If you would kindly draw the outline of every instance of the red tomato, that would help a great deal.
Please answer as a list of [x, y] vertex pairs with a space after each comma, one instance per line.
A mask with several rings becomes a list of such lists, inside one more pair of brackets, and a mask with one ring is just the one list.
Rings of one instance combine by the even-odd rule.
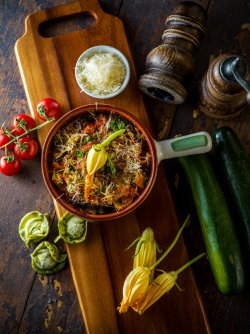
[[13, 120], [12, 121], [12, 129], [13, 129], [12, 133], [17, 136], [18, 136], [24, 133], [25, 131], [25, 127], [28, 131], [29, 130], [36, 127], [36, 123], [34, 119], [30, 116], [25, 114], [20, 114], [16, 116], [15, 116]]
[[36, 110], [39, 118], [44, 121], [54, 118], [57, 119], [59, 116], [61, 112], [61, 108], [59, 104], [55, 99], [51, 98], [47, 97], [49, 98], [44, 98], [40, 100], [37, 104]]
[[20, 159], [11, 152], [10, 153], [9, 151], [8, 156], [5, 154], [1, 157], [0, 162], [0, 172], [7, 176], [11, 176], [16, 174], [20, 172], [21, 168], [21, 163]]
[[20, 159], [25, 160], [29, 160], [35, 157], [37, 154], [39, 150], [39, 148], [38, 144], [36, 140], [28, 137], [23, 137], [19, 139], [17, 144], [15, 145], [14, 150], [15, 155], [19, 157]]
[[[13, 139], [11, 136], [9, 137], [8, 133], [12, 132], [11, 131], [10, 129], [6, 128], [0, 128], [0, 147], [4, 146], [6, 144]], [[7, 147], [8, 150], [12, 150], [13, 149], [15, 145], [14, 142], [10, 144]], [[0, 148], [3, 150], [5, 150], [5, 148]]]

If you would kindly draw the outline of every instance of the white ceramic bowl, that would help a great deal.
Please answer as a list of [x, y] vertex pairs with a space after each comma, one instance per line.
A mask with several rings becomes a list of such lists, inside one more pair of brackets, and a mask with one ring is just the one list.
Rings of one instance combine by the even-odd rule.
[[[83, 92], [92, 97], [100, 99], [106, 99], [114, 97], [120, 94], [126, 87], [129, 81], [130, 77], [130, 67], [128, 61], [121, 51], [113, 47], [104, 45], [99, 45], [90, 48], [85, 51], [81, 55], [78, 59], [75, 68], [75, 74], [76, 80], [79, 86]], [[92, 54], [99, 53], [102, 52], [108, 52], [117, 55], [123, 63], [126, 69], [126, 72], [124, 80], [121, 86], [115, 91], [109, 94], [102, 95], [93, 93], [93, 92], [87, 89], [81, 81], [79, 77], [79, 67], [85, 57], [89, 57]]]

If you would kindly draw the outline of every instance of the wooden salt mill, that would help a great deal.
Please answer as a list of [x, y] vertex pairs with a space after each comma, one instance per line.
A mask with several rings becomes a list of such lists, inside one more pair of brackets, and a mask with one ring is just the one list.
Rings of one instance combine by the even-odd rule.
[[188, 93], [184, 87], [184, 82], [194, 71], [195, 66], [194, 59], [194, 54], [199, 45], [200, 40], [205, 32], [206, 10], [198, 4], [190, 1], [183, 1], [175, 8], [173, 14], [166, 18], [166, 29], [163, 33], [162, 38], [164, 43], [151, 51], [148, 55], [146, 61], [146, 67], [147, 73], [141, 76], [138, 84], [140, 89], [145, 93], [152, 97], [163, 101], [170, 104], [180, 104], [184, 102]]
[[208, 70], [203, 77], [201, 82], [200, 89], [201, 99], [199, 107], [203, 112], [209, 116], [219, 119], [231, 119], [239, 115], [244, 108], [246, 103], [250, 104], [250, 84], [246, 81], [250, 79], [250, 72], [246, 61], [242, 56], [227, 54], [222, 54], [214, 60], [209, 67]]

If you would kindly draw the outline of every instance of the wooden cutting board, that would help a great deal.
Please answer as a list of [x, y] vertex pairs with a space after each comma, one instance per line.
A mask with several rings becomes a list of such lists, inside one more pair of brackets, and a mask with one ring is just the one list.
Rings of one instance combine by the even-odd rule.
[[[40, 123], [35, 113], [35, 107], [38, 100], [44, 97], [52, 97], [59, 101], [64, 113], [76, 107], [91, 103], [107, 103], [122, 107], [138, 117], [150, 130], [150, 125], [140, 92], [137, 87], [136, 71], [122, 22], [116, 17], [107, 14], [102, 11], [97, 0], [87, 0], [68, 4], [34, 13], [27, 17], [25, 34], [17, 41], [15, 51], [30, 109], [31, 115]], [[87, 331], [92, 334], [113, 333], [148, 333], [152, 334], [175, 333], [206, 333], [210, 332], [203, 306], [191, 269], [187, 269], [178, 279], [178, 284], [184, 291], [174, 288], [165, 296], [141, 316], [136, 313], [131, 309], [123, 315], [118, 314], [117, 309], [122, 298], [122, 289], [125, 278], [132, 269], [132, 260], [133, 251], [123, 251], [148, 225], [154, 230], [156, 239], [163, 250], [171, 243], [180, 225], [178, 221], [167, 181], [162, 167], [160, 166], [155, 186], [147, 200], [133, 213], [121, 219], [108, 222], [92, 223], [89, 228], [86, 242], [76, 245], [66, 245], [73, 278]], [[74, 68], [77, 60], [81, 53], [90, 47], [101, 44], [110, 45], [122, 51], [129, 61], [131, 68], [131, 78], [128, 86], [122, 94], [109, 100], [96, 100], [80, 92], [74, 76]], [[45, 37], [43, 30], [48, 25], [48, 21], [54, 23], [72, 18], [88, 21], [91, 16], [92, 27], [50, 37]], [[177, 269], [188, 260], [187, 253], [183, 239], [181, 239], [165, 261], [161, 264], [160, 268], [168, 271]], [[42, 146], [50, 126], [39, 131], [39, 139]], [[63, 209], [55, 203], [56, 212], [59, 217], [64, 213]]]

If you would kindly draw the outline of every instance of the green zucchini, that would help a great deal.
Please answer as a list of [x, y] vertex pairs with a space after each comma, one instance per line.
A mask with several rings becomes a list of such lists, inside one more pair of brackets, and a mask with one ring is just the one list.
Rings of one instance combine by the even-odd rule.
[[250, 160], [243, 146], [234, 130], [229, 127], [224, 126], [216, 129], [213, 135], [214, 149], [216, 157], [216, 162], [218, 163], [220, 170], [226, 193], [228, 194], [235, 219], [237, 232], [240, 240], [246, 261], [248, 264], [250, 257]]
[[214, 171], [207, 155], [204, 154], [190, 156], [178, 158], [183, 167], [190, 185], [198, 215], [210, 265], [216, 284], [220, 292], [224, 294], [231, 294], [238, 293], [243, 290], [245, 283], [245, 277], [243, 259], [233, 222], [226, 200]]

